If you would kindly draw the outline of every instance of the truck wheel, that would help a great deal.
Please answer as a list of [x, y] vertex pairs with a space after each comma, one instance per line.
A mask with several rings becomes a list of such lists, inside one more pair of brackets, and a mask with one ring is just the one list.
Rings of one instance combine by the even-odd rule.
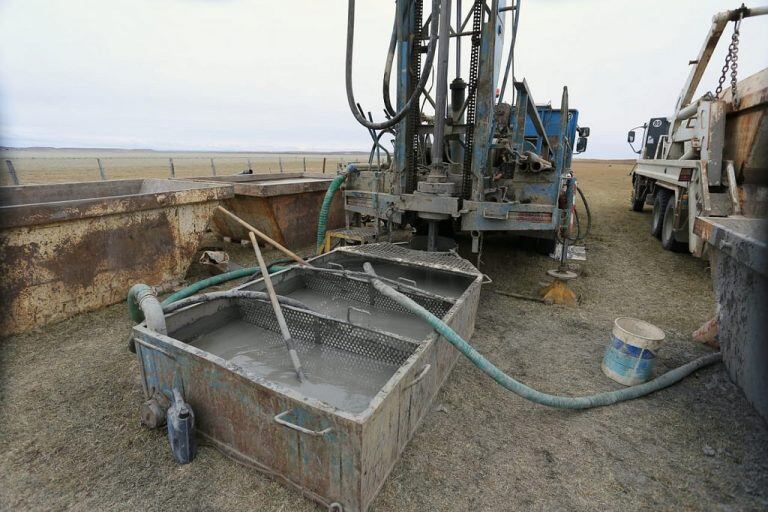
[[663, 219], [663, 226], [661, 232], [661, 243], [663, 248], [675, 252], [683, 252], [687, 245], [678, 241], [675, 237], [674, 229], [675, 201], [667, 200], [667, 203], [665, 207]]
[[666, 209], [671, 194], [666, 189], [660, 189], [656, 192], [653, 206], [650, 232], [653, 237], [661, 238], [663, 222]]
[[647, 193], [641, 192], [642, 188], [641, 183], [642, 180], [640, 178], [636, 178], [633, 184], [633, 188], [631, 196], [631, 207], [633, 211], [638, 212], [642, 212], [646, 199]]

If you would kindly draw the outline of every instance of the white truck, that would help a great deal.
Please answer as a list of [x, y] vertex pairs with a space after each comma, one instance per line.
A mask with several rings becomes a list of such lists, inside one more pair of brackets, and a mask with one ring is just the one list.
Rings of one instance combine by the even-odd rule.
[[[768, 14], [768, 7], [749, 9], [743, 6], [739, 9], [716, 14], [711, 30], [687, 80], [671, 118], [653, 118], [645, 125], [639, 159], [632, 172], [633, 189], [631, 203], [634, 210], [641, 211], [645, 203], [653, 203], [651, 232], [660, 238], [664, 247], [671, 250], [687, 250], [697, 257], [705, 255], [709, 259], [716, 303], [715, 317], [704, 325], [707, 331], [715, 334], [730, 378], [741, 387], [747, 399], [764, 419], [768, 421], [768, 302], [768, 68], [740, 81], [736, 80], [738, 54], [739, 24], [746, 17]], [[692, 101], [692, 97], [721, 34], [730, 20], [736, 24], [723, 73], [716, 92]], [[728, 70], [731, 74], [730, 88], [722, 90]], [[630, 144], [636, 139], [634, 130], [627, 136]]]
[[[737, 215], [752, 217], [766, 217], [766, 186], [768, 182], [768, 130], [766, 126], [766, 113], [768, 109], [768, 68], [740, 81], [736, 80], [740, 23], [744, 18], [768, 14], [768, 7], [748, 8], [740, 8], [714, 15], [712, 25], [698, 57], [690, 62], [692, 69], [683, 88], [671, 117], [658, 117], [628, 132], [628, 142], [633, 145], [639, 128], [643, 129], [640, 148], [635, 150], [640, 156], [631, 173], [632, 185], [631, 208], [641, 212], [646, 203], [653, 205], [651, 233], [660, 239], [665, 250], [687, 251], [700, 258], [706, 245], [694, 229], [697, 217], [726, 217]], [[734, 22], [734, 32], [717, 90], [693, 101], [693, 95], [709, 62], [716, 45], [726, 26], [730, 21]], [[722, 87], [730, 71], [730, 87]]]

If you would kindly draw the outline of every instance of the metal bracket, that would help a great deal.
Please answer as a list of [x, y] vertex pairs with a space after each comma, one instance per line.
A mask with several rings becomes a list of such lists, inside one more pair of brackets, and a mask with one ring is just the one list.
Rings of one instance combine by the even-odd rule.
[[738, 195], [734, 164], [732, 160], [728, 160], [725, 165], [726, 171], [726, 175], [728, 182], [728, 191], [732, 203], [734, 215], [741, 215], [741, 206]]
[[503, 220], [507, 220], [509, 216], [509, 210], [503, 211], [498, 208], [484, 208], [482, 214], [483, 218], [490, 219]]
[[334, 427], [328, 427], [322, 430], [311, 430], [295, 424], [284, 419], [284, 417], [294, 410], [290, 409], [285, 411], [274, 416], [274, 421], [279, 424], [286, 427], [308, 435], [319, 437], [324, 435], [332, 431]]
[[424, 378], [431, 368], [431, 364], [426, 364], [421, 371], [413, 381], [412, 381], [403, 388], [404, 390], [409, 388], [415, 385], [419, 382]]
[[137, 343], [147, 348], [158, 352], [175, 361], [175, 356], [169, 352], [157, 346], [148, 343], [136, 337], [132, 338], [136, 344]]
[[351, 315], [352, 311], [355, 311], [368, 315], [369, 317], [372, 316], [371, 312], [353, 306], [349, 306], [347, 310], [347, 316], [346, 314], [347, 323], [353, 324], [352, 323], [351, 319]]

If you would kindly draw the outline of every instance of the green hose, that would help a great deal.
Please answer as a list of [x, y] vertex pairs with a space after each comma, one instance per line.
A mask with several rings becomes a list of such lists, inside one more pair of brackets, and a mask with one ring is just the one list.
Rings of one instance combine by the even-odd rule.
[[345, 171], [335, 177], [329, 186], [324, 197], [318, 218], [316, 244], [316, 248], [318, 255], [322, 250], [325, 240], [325, 236], [327, 229], [327, 222], [330, 209], [335, 193], [339, 190], [349, 174], [357, 170], [353, 164], [350, 164]]
[[443, 322], [424, 308], [406, 296], [375, 278], [376, 275], [370, 263], [364, 263], [364, 270], [373, 277], [372, 284], [382, 294], [392, 299], [415, 315], [424, 320], [474, 364], [503, 387], [530, 401], [547, 406], [566, 409], [585, 409], [609, 405], [643, 396], [667, 387], [681, 380], [696, 370], [723, 360], [720, 352], [709, 354], [668, 372], [646, 383], [618, 390], [581, 397], [558, 396], [540, 392], [531, 388], [507, 375], [495, 366]]
[[[221, 274], [199, 281], [179, 290], [168, 297], [161, 303], [163, 307], [167, 306], [172, 303], [190, 296], [203, 289], [236, 279], [247, 277], [253, 277], [259, 275], [261, 271], [260, 267], [249, 267], [235, 270]], [[136, 299], [138, 293], [149, 287], [146, 285], [136, 285], [130, 289], [127, 299], [129, 314], [132, 320], [137, 323], [142, 322], [144, 317]], [[267, 268], [270, 273], [276, 272], [284, 269], [287, 267], [276, 265]]]

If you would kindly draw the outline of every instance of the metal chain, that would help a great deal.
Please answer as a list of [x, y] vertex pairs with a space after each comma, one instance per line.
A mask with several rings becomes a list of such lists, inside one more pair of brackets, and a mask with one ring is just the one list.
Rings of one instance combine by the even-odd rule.
[[725, 60], [715, 93], [716, 97], [721, 94], [729, 68], [731, 72], [731, 85], [732, 101], [735, 106], [737, 103], [737, 82], [738, 60], [740, 25], [743, 15], [744, 14], [740, 14], [734, 25], [734, 32], [732, 36], [732, 40], [728, 48], [728, 53]]

